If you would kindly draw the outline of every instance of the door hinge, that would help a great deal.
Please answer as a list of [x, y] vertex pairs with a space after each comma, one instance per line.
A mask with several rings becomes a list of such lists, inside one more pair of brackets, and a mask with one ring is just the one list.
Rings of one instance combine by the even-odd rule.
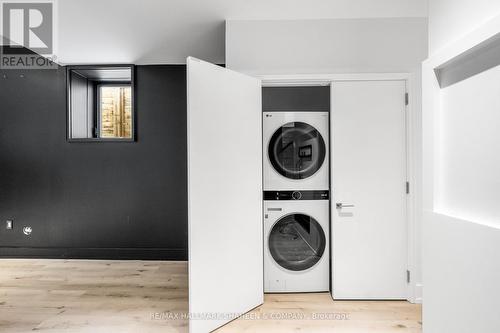
[[410, 192], [410, 184], [407, 180], [406, 185], [406, 194], [409, 194]]
[[409, 104], [409, 94], [407, 93], [405, 93], [405, 105], [408, 106]]
[[410, 283], [411, 279], [411, 274], [409, 270], [407, 270], [406, 273], [406, 279], [408, 284]]

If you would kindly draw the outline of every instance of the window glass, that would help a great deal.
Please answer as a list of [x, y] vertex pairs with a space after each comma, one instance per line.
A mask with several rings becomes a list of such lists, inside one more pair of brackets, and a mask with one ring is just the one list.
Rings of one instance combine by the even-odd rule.
[[132, 123], [131, 100], [131, 86], [101, 86], [100, 89], [99, 99], [100, 107], [100, 137], [105, 138], [132, 138]]

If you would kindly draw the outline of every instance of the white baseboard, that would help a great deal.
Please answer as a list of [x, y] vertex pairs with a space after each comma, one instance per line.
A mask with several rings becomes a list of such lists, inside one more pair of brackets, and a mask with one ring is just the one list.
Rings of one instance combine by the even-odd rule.
[[417, 283], [414, 288], [414, 303], [418, 304], [422, 304], [423, 298], [423, 285], [419, 283]]

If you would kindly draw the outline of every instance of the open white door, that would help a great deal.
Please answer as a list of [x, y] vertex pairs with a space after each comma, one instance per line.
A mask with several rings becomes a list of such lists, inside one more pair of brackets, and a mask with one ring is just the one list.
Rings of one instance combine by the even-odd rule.
[[244, 313], [263, 303], [262, 177], [262, 139], [261, 82], [257, 79], [190, 57], [187, 59], [188, 125], [188, 208], [189, 268], [189, 329], [191, 333], [203, 333], [212, 331]]
[[333, 200], [331, 209], [332, 223], [332, 290], [334, 299], [407, 299], [407, 232], [406, 209], [406, 180], [405, 81], [347, 81], [332, 83], [332, 102], [331, 125], [333, 137]]

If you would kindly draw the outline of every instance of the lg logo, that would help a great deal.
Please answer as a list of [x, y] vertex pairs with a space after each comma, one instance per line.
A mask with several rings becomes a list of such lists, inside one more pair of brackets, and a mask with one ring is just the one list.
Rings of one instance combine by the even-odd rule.
[[2, 28], [3, 44], [12, 50], [16, 48], [18, 52], [11, 53], [21, 53], [20, 48], [26, 48], [39, 54], [53, 54], [53, 2], [23, 2], [1, 1], [2, 7]]

